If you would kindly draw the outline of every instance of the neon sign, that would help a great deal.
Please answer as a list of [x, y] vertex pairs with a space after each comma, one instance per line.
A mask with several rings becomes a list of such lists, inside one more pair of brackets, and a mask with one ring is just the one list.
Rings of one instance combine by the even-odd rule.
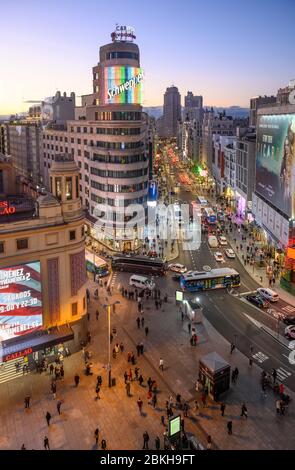
[[134, 27], [133, 29], [131, 26], [124, 26], [116, 24], [116, 26], [115, 31], [111, 33], [111, 37], [113, 42], [118, 41], [133, 42], [134, 39], [136, 39]]
[[122, 66], [112, 66], [110, 67], [105, 67], [104, 74], [104, 94], [106, 103], [119, 104], [133, 104], [135, 103], [142, 104], [142, 97], [144, 73], [142, 69], [138, 67]]
[[0, 215], [10, 215], [15, 213], [17, 208], [9, 206], [9, 202], [7, 201], [0, 201]]

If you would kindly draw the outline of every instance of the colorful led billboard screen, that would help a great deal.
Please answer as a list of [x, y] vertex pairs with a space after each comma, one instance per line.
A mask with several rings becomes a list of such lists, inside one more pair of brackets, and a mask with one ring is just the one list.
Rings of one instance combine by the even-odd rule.
[[40, 261], [37, 261], [4, 268], [0, 268], [0, 342], [11, 338], [18, 337], [39, 329], [42, 327], [42, 309], [41, 286]]
[[144, 74], [142, 68], [127, 66], [112, 66], [110, 67], [105, 67], [104, 72], [104, 95], [106, 104], [142, 104], [143, 84]]
[[295, 170], [295, 114], [287, 114], [283, 115], [263, 115], [258, 118], [257, 133], [256, 175], [256, 192], [262, 196], [275, 207], [283, 212], [286, 216], [291, 217], [294, 213]]

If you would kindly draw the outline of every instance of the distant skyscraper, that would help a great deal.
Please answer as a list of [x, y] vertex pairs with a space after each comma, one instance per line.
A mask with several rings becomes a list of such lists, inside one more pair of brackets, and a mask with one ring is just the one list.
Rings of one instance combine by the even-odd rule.
[[177, 87], [173, 86], [167, 88], [164, 97], [163, 122], [163, 133], [164, 137], [177, 137], [178, 122], [181, 118], [181, 96], [179, 92]]

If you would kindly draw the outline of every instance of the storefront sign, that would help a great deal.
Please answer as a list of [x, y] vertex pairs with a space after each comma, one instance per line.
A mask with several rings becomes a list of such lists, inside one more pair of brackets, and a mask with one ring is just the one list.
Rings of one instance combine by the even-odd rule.
[[3, 362], [6, 362], [12, 360], [29, 355], [30, 354], [34, 351], [33, 350], [32, 348], [28, 348], [24, 350], [23, 350], [10, 354], [7, 355], [3, 357]]
[[0, 201], [0, 215], [10, 215], [15, 213], [16, 212], [16, 208], [14, 207], [10, 207], [8, 201]]

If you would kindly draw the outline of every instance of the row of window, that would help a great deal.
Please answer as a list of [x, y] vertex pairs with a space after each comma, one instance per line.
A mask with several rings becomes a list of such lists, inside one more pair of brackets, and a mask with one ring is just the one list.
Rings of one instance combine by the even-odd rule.
[[139, 54], [134, 52], [124, 51], [111, 51], [113, 52], [109, 52], [106, 54], [106, 58], [107, 60], [118, 59], [128, 59], [139, 60]]
[[58, 135], [52, 136], [54, 135], [50, 135], [46, 134], [48, 135], [43, 135], [43, 139], [52, 140], [63, 142], [64, 139], [64, 142], [68, 142], [68, 139], [65, 135], [65, 137], [61, 136], [56, 136]]
[[97, 141], [96, 143], [96, 147], [117, 150], [121, 150], [139, 148], [143, 146], [145, 144], [141, 141], [133, 142], [113, 142]]
[[[17, 250], [21, 250], [28, 249], [29, 247], [29, 238], [22, 238], [16, 240], [16, 248]], [[73, 241], [76, 240], [76, 230], [70, 230], [69, 233], [69, 241]], [[0, 241], [0, 253], [5, 253], [5, 243], [4, 241]], [[84, 237], [84, 227], [81, 227], [81, 237]]]
[[91, 187], [105, 192], [126, 193], [130, 193], [140, 191], [147, 188], [148, 182], [145, 182], [132, 185], [120, 185], [102, 184], [93, 180], [91, 180]]
[[131, 204], [142, 204], [147, 202], [147, 195], [138, 198], [132, 199], [119, 199], [103, 198], [94, 194], [91, 194], [91, 200], [94, 202], [102, 204], [107, 204], [113, 207], [126, 207], [130, 205]]
[[127, 164], [139, 162], [143, 162], [147, 161], [145, 154], [124, 156], [103, 155], [97, 154], [93, 154], [93, 161], [101, 162], [102, 163], [123, 164]]
[[118, 120], [123, 121], [141, 121], [141, 112], [129, 111], [102, 111], [100, 112], [96, 112], [95, 115], [95, 120], [106, 121], [114, 121]]
[[91, 174], [98, 176], [104, 177], [115, 178], [132, 178], [147, 175], [148, 171], [148, 168], [135, 170], [127, 171], [119, 171], [103, 170], [91, 167]]
[[141, 128], [96, 128], [96, 132], [97, 134], [108, 135], [139, 135], [141, 131]]

